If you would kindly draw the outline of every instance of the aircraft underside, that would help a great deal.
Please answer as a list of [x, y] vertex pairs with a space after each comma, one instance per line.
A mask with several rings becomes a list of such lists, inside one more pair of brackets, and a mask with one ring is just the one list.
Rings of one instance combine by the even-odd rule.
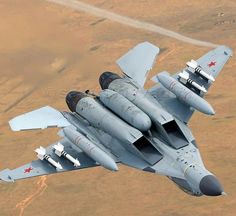
[[100, 166], [112, 171], [119, 171], [118, 164], [120, 163], [143, 171], [150, 172], [166, 176], [176, 184], [181, 189], [189, 194], [196, 196], [206, 195], [211, 196], [216, 196], [224, 194], [223, 188], [215, 176], [205, 168], [200, 155], [199, 149], [188, 125], [189, 120], [196, 110], [207, 115], [214, 115], [215, 111], [209, 103], [205, 100], [204, 96], [217, 77], [224, 65], [232, 54], [231, 50], [225, 46], [221, 46], [211, 51], [196, 61], [191, 59], [183, 70], [172, 76], [166, 72], [162, 72], [151, 79], [157, 84], [148, 90], [143, 89], [148, 72], [151, 68], [159, 52], [159, 48], [147, 42], [139, 44], [119, 59], [116, 62], [124, 73], [123, 77], [113, 72], [103, 72], [98, 80], [102, 90], [97, 94], [86, 92], [72, 91], [67, 94], [66, 102], [71, 112], [61, 112], [51, 107], [47, 106], [19, 116], [9, 122], [12, 130], [17, 131], [57, 127], [61, 128], [58, 134], [61, 140], [45, 148], [41, 146], [35, 150], [38, 159], [13, 170], [7, 169], [0, 172], [0, 180], [10, 182], [31, 177]]

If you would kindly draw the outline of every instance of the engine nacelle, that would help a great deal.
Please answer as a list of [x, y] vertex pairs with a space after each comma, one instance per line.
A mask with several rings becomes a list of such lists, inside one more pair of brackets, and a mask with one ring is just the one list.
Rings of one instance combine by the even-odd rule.
[[156, 163], [162, 159], [162, 155], [153, 145], [140, 131], [133, 127], [128, 124], [117, 116], [107, 109], [100, 103], [95, 99], [84, 93], [78, 92], [71, 92], [67, 94], [66, 101], [72, 112], [76, 112], [77, 113], [84, 118], [95, 128], [99, 129], [120, 141], [123, 146], [129, 151], [141, 157], [150, 164], [152, 165]]
[[173, 120], [173, 117], [161, 107], [161, 105], [148, 93], [144, 90], [143, 89], [139, 89], [131, 82], [127, 79], [123, 79], [117, 75], [111, 72], [104, 72], [100, 77], [100, 84], [102, 89], [106, 89], [107, 88], [114, 91], [118, 93], [126, 98], [140, 109], [149, 116], [151, 120], [155, 123], [159, 124], [163, 124], [165, 123]]
[[106, 90], [101, 91], [99, 95], [99, 98], [102, 103], [111, 110], [119, 116], [124, 120], [134, 127], [140, 130], [141, 131], [148, 131], [151, 127], [151, 119], [141, 110], [135, 105], [126, 98], [118, 93], [108, 89], [104, 89]]
[[72, 112], [77, 112], [81, 116], [87, 120], [91, 125], [102, 130], [121, 141], [129, 144], [133, 143], [137, 140], [142, 137], [142, 133], [138, 130], [132, 127], [118, 117], [106, 108], [96, 100], [88, 95], [84, 93], [72, 91], [66, 97], [66, 101], [69, 107]]

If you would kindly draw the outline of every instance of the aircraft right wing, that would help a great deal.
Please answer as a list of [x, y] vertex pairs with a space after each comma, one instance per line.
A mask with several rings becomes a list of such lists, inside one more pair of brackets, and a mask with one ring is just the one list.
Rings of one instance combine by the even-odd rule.
[[13, 182], [17, 180], [29, 178], [39, 176], [70, 171], [81, 169], [95, 167], [99, 165], [84, 153], [78, 149], [74, 149], [71, 144], [67, 139], [64, 139], [59, 142], [64, 146], [64, 150], [73, 157], [79, 160], [80, 164], [80, 166], [76, 167], [68, 160], [62, 157], [58, 157], [55, 153], [53, 146], [58, 143], [55, 143], [51, 145], [46, 148], [47, 155], [51, 155], [50, 156], [54, 161], [59, 162], [62, 167], [61, 171], [57, 169], [49, 163], [47, 161], [38, 159], [29, 163], [12, 170], [8, 169], [2, 170], [0, 173], [0, 180], [7, 182]]
[[[160, 84], [155, 75], [152, 79], [157, 85], [148, 90], [160, 103], [167, 111], [176, 116], [183, 121], [187, 123], [190, 119], [193, 113], [194, 113], [194, 109], [180, 101], [176, 96]], [[201, 57], [196, 61], [199, 66], [209, 75], [216, 79], [222, 69], [233, 53], [231, 49], [225, 46], [220, 46], [213, 50], [212, 50]], [[208, 90], [213, 83], [213, 82], [205, 80], [195, 73], [189, 73], [189, 78], [197, 83], [201, 86]], [[202, 97], [204, 97], [205, 93], [194, 91], [197, 94]], [[179, 79], [179, 72], [173, 76], [176, 80]], [[188, 69], [186, 67], [184, 70]]]

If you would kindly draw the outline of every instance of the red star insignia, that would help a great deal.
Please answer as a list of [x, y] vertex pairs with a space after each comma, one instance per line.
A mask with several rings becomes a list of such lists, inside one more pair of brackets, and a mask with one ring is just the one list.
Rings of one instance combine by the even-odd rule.
[[34, 169], [31, 167], [27, 168], [24, 170], [24, 173], [29, 173]]
[[216, 62], [214, 61], [215, 62], [211, 61], [208, 65], [208, 67], [211, 67], [216, 65]]

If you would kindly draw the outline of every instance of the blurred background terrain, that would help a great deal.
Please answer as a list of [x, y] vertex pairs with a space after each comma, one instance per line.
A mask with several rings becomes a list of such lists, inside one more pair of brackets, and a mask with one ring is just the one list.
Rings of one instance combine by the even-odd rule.
[[[116, 60], [136, 44], [143, 41], [149, 41], [160, 47], [162, 51], [149, 77], [164, 70], [174, 73], [185, 66], [185, 62], [191, 59], [197, 59], [211, 48], [190, 45], [155, 33], [129, 27], [82, 12], [75, 11], [43, 0], [0, 0], [0, 67], [0, 169], [17, 167], [36, 158], [33, 150], [41, 145], [45, 146], [58, 140], [57, 129], [14, 133], [9, 130], [8, 121], [18, 115], [46, 105], [62, 110], [68, 110], [64, 99], [68, 91], [75, 89], [82, 91], [89, 89], [95, 92], [99, 91], [98, 78], [103, 71], [108, 70], [120, 72], [115, 64]], [[72, 172], [20, 181], [13, 184], [0, 183], [0, 216], [23, 215], [52, 216], [57, 215], [116, 216], [121, 215], [150, 216], [159, 215], [170, 216], [189, 215], [226, 216], [235, 215], [236, 211], [236, 149], [235, 145], [236, 117], [236, 88], [235, 57], [233, 57], [225, 67], [206, 97], [216, 111], [216, 116], [210, 117], [196, 112], [190, 123], [205, 162], [206, 166], [218, 176], [228, 194], [226, 197], [192, 197], [184, 193], [165, 177], [155, 175], [120, 166], [120, 171], [115, 173], [110, 172], [102, 168], [97, 168]], [[187, 36], [214, 43], [228, 45], [235, 51], [236, 45], [236, 2], [232, 0], [202, 0], [196, 1], [180, 0], [169, 0], [165, 1], [157, 0], [83, 0], [83, 2], [127, 16], [162, 26]], [[152, 81], [147, 81], [146, 88], [151, 87]]]

